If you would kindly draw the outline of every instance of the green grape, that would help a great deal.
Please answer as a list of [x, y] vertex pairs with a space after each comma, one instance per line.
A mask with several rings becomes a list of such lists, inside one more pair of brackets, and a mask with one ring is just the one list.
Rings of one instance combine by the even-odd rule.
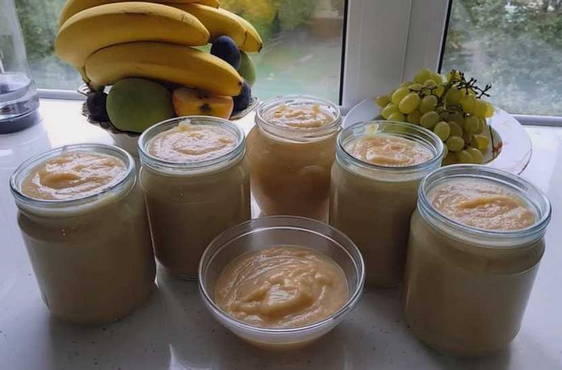
[[447, 81], [460, 81], [460, 72], [456, 70], [452, 70], [448, 72], [446, 76], [447, 76]]
[[384, 119], [388, 119], [389, 115], [395, 112], [398, 112], [398, 108], [395, 104], [391, 103], [389, 103], [382, 109], [381, 114], [381, 115]]
[[398, 106], [400, 102], [406, 95], [410, 93], [409, 89], [405, 86], [403, 87], [401, 87], [395, 90], [391, 97], [391, 102]]
[[484, 158], [483, 154], [479, 149], [475, 148], [470, 148], [465, 151], [469, 152], [473, 160], [473, 162], [471, 163], [481, 164], [484, 162]]
[[423, 83], [424, 87], [429, 88], [433, 88], [437, 87], [437, 83], [433, 80], [432, 79], [428, 79]]
[[479, 120], [476, 116], [470, 116], [465, 119], [464, 129], [467, 133], [472, 134], [477, 133], [480, 125]]
[[419, 110], [414, 110], [414, 111], [408, 114], [406, 118], [407, 122], [418, 124], [420, 123], [421, 114]]
[[449, 149], [446, 143], [443, 143], [443, 158], [447, 156], [450, 150]]
[[441, 85], [439, 85], [434, 91], [433, 93], [437, 96], [441, 98], [445, 90], [445, 86]]
[[449, 122], [453, 121], [460, 125], [462, 127], [464, 127], [465, 120], [463, 115], [461, 112], [455, 111], [456, 112], [452, 112], [448, 113], [446, 111], [442, 116], [443, 119]]
[[482, 119], [479, 119], [479, 131], [477, 132], [478, 134], [483, 132], [488, 129], [488, 126], [487, 121], [488, 120], [480, 118]]
[[463, 133], [463, 129], [462, 128], [457, 122], [453, 121], [449, 121], [450, 131], [451, 129], [450, 136], [457, 136], [462, 137]]
[[430, 70], [426, 68], [422, 68], [424, 69], [419, 70], [415, 76], [414, 77], [414, 81], [421, 84], [423, 83], [432, 76], [433, 72]]
[[449, 152], [445, 157], [442, 163], [444, 165], [446, 165], [455, 164], [459, 162], [458, 159], [457, 154], [453, 152]]
[[495, 110], [492, 104], [488, 102], [485, 102], [486, 106], [486, 110], [485, 115], [486, 118], [492, 117], [494, 114]]
[[401, 112], [407, 114], [412, 112], [417, 109], [419, 105], [421, 100], [418, 94], [414, 92], [410, 92], [412, 93], [407, 94], [400, 102], [398, 107]]
[[450, 133], [450, 128], [448, 123], [444, 121], [442, 121], [437, 123], [433, 129], [433, 131], [440, 139], [444, 141], [449, 137]]
[[382, 96], [378, 96], [375, 100], [376, 103], [379, 107], [384, 108], [389, 102], [390, 104], [390, 97], [387, 95], [380, 95]]
[[405, 81], [403, 82], [399, 85], [400, 89], [402, 87], [407, 87], [413, 82], [409, 81]]
[[405, 120], [405, 115], [402, 113], [398, 111], [397, 111], [389, 115], [389, 117], [387, 119], [390, 121], [395, 121], [404, 122]]
[[432, 129], [440, 119], [440, 117], [438, 113], [434, 111], [430, 111], [423, 114], [420, 119], [420, 124], [424, 127], [428, 129]]
[[421, 101], [419, 109], [421, 113], [424, 113], [435, 110], [436, 105], [437, 107], [438, 100], [436, 96], [432, 95], [426, 95]]
[[454, 152], [458, 152], [462, 150], [464, 148], [465, 144], [464, 140], [462, 137], [458, 136], [450, 136], [446, 141], [446, 143], [449, 149]]
[[415, 91], [419, 92], [424, 87], [421, 84], [417, 83], [413, 83], [408, 86], [409, 89]]
[[479, 149], [483, 151], [487, 149], [490, 141], [488, 137], [489, 136], [477, 134], [479, 135], [474, 135], [473, 138], [474, 145]]
[[447, 92], [445, 99], [447, 104], [451, 105], [455, 105], [459, 104], [460, 101], [463, 96], [462, 95], [462, 91], [458, 89], [455, 87], [451, 87]]
[[486, 113], [488, 109], [487, 103], [479, 99], [476, 99], [475, 104], [474, 111], [474, 115], [480, 118], [486, 118]]
[[443, 77], [439, 73], [433, 72], [432, 71], [430, 79], [434, 81], [438, 86], [443, 84]]
[[471, 95], [466, 95], [460, 100], [460, 104], [462, 107], [464, 112], [470, 114], [474, 114], [474, 109], [476, 101], [476, 99]]
[[458, 162], [461, 163], [473, 163], [474, 161], [474, 160], [471, 154], [468, 150], [463, 150], [459, 152], [455, 154], [457, 154]]

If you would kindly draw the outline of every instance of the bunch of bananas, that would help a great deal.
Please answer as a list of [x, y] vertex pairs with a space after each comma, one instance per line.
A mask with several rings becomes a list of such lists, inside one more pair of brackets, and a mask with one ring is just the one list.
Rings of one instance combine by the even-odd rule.
[[236, 69], [222, 59], [193, 47], [205, 45], [220, 36], [229, 36], [240, 50], [247, 52], [259, 52], [262, 46], [261, 37], [251, 24], [237, 15], [220, 8], [219, 0], [163, 0], [141, 1], [99, 0], [68, 0], [61, 13], [55, 47], [56, 55], [79, 70], [85, 82], [96, 90], [128, 77], [138, 77], [165, 81], [201, 89], [217, 95], [236, 96], [242, 92], [243, 80]]

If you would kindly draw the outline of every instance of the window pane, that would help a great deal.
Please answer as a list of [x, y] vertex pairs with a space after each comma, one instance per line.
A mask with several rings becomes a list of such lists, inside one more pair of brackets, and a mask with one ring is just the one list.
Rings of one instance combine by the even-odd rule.
[[[343, 17], [345, 0], [221, 0], [222, 7], [241, 15], [255, 25], [264, 39], [265, 45], [262, 52], [250, 55], [257, 67], [257, 81], [252, 93], [262, 98], [283, 94], [301, 93], [314, 95], [337, 101], [339, 97], [343, 26]], [[57, 59], [53, 52], [53, 41], [56, 34], [58, 14], [65, 0], [17, 0], [16, 3], [26, 42], [29, 63], [34, 77], [40, 88], [63, 89], [75, 89], [80, 83], [80, 77], [72, 68]]]
[[459, 69], [476, 78], [483, 84], [491, 82], [493, 86], [490, 100], [510, 113], [538, 115], [562, 115], [562, 40], [562, 0], [453, 0], [451, 16], [443, 59], [442, 69], [446, 71], [453, 68]]

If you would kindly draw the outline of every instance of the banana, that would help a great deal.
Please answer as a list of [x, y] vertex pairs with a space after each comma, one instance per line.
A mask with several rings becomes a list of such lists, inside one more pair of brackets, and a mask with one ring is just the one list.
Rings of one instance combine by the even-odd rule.
[[85, 75], [94, 88], [106, 85], [110, 85], [126, 77], [141, 77], [172, 82], [179, 84], [199, 88], [220, 95], [236, 96], [240, 94], [242, 88], [243, 80], [236, 70], [226, 62], [210, 54], [186, 46], [157, 42], [136, 42], [114, 45], [98, 50], [87, 58], [84, 69]]
[[169, 5], [176, 7], [190, 13], [199, 19], [207, 28], [211, 35], [211, 40], [222, 35], [226, 35], [232, 38], [238, 47], [245, 52], [257, 52], [261, 50], [263, 43], [259, 34], [255, 28], [247, 21], [243, 18], [231, 12], [221, 8], [215, 9], [204, 5], [192, 3], [170, 3]]
[[209, 39], [209, 33], [205, 27], [196, 17], [181, 10], [160, 4], [141, 2], [122, 2], [124, 3], [107, 4], [85, 10], [68, 19], [59, 31], [55, 43], [55, 53], [61, 59], [78, 68], [82, 67], [87, 57], [94, 52], [102, 48], [115, 44], [139, 41], [161, 41], [183, 45], [199, 46], [207, 44]]
[[[127, 1], [132, 1], [130, 0], [67, 0], [63, 8], [59, 17], [59, 28], [63, 25], [65, 21], [75, 14], [79, 12], [96, 6]], [[148, 2], [161, 3], [199, 3], [203, 4], [217, 8], [221, 5], [219, 0], [153, 0]]]
[[[240, 49], [246, 52], [259, 52], [263, 46], [263, 42], [258, 32], [252, 24], [242, 17], [237, 15], [233, 13], [230, 13], [240, 22], [247, 32], [247, 37], [244, 43], [240, 46]], [[229, 12], [223, 9], [218, 9], [219, 11], [224, 12]]]

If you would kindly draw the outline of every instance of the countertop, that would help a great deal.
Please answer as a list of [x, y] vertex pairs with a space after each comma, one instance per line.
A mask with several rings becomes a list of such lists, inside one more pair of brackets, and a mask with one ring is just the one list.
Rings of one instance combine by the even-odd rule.
[[[16, 210], [8, 185], [8, 177], [24, 159], [53, 147], [80, 142], [112, 143], [111, 138], [105, 131], [86, 122], [80, 113], [80, 102], [41, 100], [42, 123], [19, 133], [0, 136], [0, 235], [1, 239], [0, 278], [0, 370], [67, 369], [148, 369], [152, 370], [177, 369], [430, 369], [562, 369], [562, 228], [560, 210], [562, 206], [562, 128], [526, 126], [533, 143], [533, 157], [523, 176], [547, 192], [552, 202], [553, 216], [546, 238], [547, 247], [519, 334], [507, 350], [489, 357], [473, 360], [454, 359], [437, 353], [421, 344], [410, 334], [402, 317], [399, 289], [367, 289], [357, 307], [344, 322], [328, 335], [305, 349], [281, 353], [260, 350], [242, 342], [213, 320], [203, 307], [195, 283], [174, 280], [159, 272], [157, 279], [158, 289], [144, 306], [125, 319], [104, 327], [75, 327], [52, 319], [42, 301], [16, 222]], [[243, 124], [249, 127], [250, 123], [247, 119]]]

